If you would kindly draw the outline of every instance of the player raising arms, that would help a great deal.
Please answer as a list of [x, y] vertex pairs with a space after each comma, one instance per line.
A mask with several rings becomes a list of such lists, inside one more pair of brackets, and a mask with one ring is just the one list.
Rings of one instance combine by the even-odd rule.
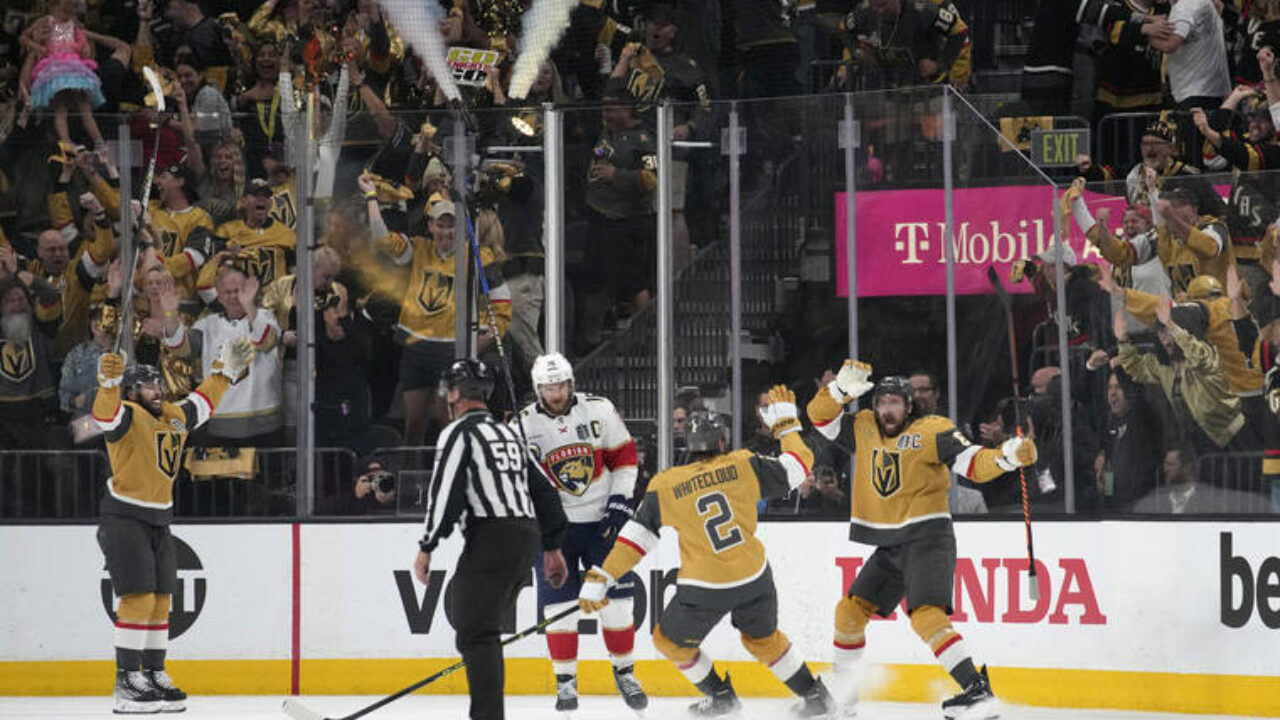
[[184, 711], [186, 694], [174, 686], [164, 669], [169, 630], [170, 601], [177, 584], [176, 554], [169, 526], [173, 517], [173, 484], [181, 467], [184, 445], [189, 433], [209, 419], [227, 389], [247, 373], [255, 352], [249, 340], [242, 337], [223, 346], [205, 382], [178, 404], [165, 402], [161, 376], [156, 368], [144, 365], [126, 368], [124, 355], [106, 352], [99, 360], [99, 387], [93, 407], [93, 417], [104, 432], [112, 474], [100, 507], [101, 515], [97, 534], [115, 595], [120, 598], [115, 629], [117, 672], [114, 713], [123, 714]]
[[784, 451], [778, 460], [743, 450], [727, 453], [727, 428], [717, 416], [707, 411], [691, 412], [686, 434], [691, 463], [664, 471], [652, 479], [634, 518], [624, 526], [606, 560], [588, 573], [578, 600], [585, 613], [608, 608], [607, 588], [633, 568], [658, 542], [660, 527], [669, 526], [679, 533], [680, 565], [675, 595], [664, 609], [653, 634], [653, 644], [706, 696], [690, 707], [691, 714], [707, 717], [731, 714], [741, 706], [728, 676], [721, 678], [699, 645], [713, 627], [728, 613], [747, 650], [805, 701], [794, 709], [798, 717], [827, 717], [833, 709], [832, 699], [821, 681], [815, 679], [784, 633], [777, 629], [777, 595], [763, 544], [755, 535], [758, 500], [781, 496], [803, 483], [814, 456], [801, 438], [793, 392], [780, 384], [769, 391], [769, 404], [760, 414]]
[[833, 686], [845, 714], [856, 712], [857, 696], [855, 671], [865, 646], [865, 628], [873, 613], [888, 617], [905, 594], [911, 626], [964, 691], [941, 704], [946, 718], [998, 718], [985, 666], [978, 671], [962, 638], [950, 623], [956, 548], [949, 506], [950, 472], [984, 483], [1037, 460], [1032, 439], [1010, 438], [998, 450], [975, 446], [942, 416], [918, 414], [913, 403], [914, 389], [906, 377], [888, 375], [873, 385], [869, 380], [871, 365], [847, 359], [835, 379], [807, 405], [812, 425], [831, 441], [840, 438], [844, 406], [873, 388], [872, 407], [854, 414], [851, 445], [857, 456], [852, 492], [851, 540], [877, 547], [836, 606], [835, 619]]
[[[558, 589], [547, 582], [543, 573], [537, 573], [539, 607], [547, 617], [575, 604], [584, 572], [603, 561], [622, 525], [634, 514], [632, 503], [637, 473], [636, 444], [612, 403], [604, 398], [574, 391], [572, 366], [559, 352], [538, 356], [530, 371], [538, 400], [523, 409], [518, 417], [534, 454], [539, 458], [559, 493], [569, 524], [562, 549], [568, 569], [568, 580]], [[635, 575], [628, 574], [608, 594], [614, 602], [601, 612], [600, 621], [605, 644], [611, 658], [616, 686], [630, 709], [644, 710], [649, 701], [634, 673], [634, 633], [632, 603]], [[578, 646], [578, 617], [572, 615], [546, 628], [546, 639], [557, 682], [557, 711], [574, 712], [578, 705], [576, 670]]]

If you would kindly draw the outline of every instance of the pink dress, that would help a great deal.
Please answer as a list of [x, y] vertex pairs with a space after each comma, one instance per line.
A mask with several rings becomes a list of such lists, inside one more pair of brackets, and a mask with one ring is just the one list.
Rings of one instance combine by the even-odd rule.
[[91, 106], [96, 107], [106, 102], [101, 90], [100, 80], [96, 73], [97, 65], [95, 61], [82, 57], [79, 51], [87, 41], [83, 31], [73, 19], [60, 23], [54, 20], [48, 42], [47, 53], [34, 67], [31, 92], [32, 106], [36, 109], [48, 108], [51, 101], [60, 91], [73, 90], [85, 92], [90, 98]]

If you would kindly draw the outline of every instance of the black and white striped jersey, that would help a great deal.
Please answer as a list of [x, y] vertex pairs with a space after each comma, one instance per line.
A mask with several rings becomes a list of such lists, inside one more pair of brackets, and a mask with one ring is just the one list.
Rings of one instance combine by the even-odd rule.
[[459, 525], [464, 533], [469, 524], [483, 520], [503, 518], [529, 518], [538, 520], [544, 549], [557, 549], [567, 521], [556, 490], [513, 427], [496, 422], [486, 410], [471, 410], [448, 425], [437, 439], [434, 466], [427, 493], [424, 532], [419, 546], [428, 554]]

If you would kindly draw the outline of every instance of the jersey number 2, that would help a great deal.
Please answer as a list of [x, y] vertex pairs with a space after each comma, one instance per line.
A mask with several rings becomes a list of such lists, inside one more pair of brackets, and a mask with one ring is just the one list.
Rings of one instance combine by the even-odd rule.
[[732, 523], [733, 517], [731, 506], [726, 498], [722, 493], [717, 492], [700, 497], [697, 502], [696, 506], [701, 516], [708, 516], [704, 523], [704, 528], [715, 552], [719, 553], [743, 542], [744, 538], [741, 529]]

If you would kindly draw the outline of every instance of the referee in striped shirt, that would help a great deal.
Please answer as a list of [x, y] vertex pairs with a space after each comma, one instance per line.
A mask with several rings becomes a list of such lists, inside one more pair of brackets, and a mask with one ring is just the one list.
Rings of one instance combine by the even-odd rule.
[[441, 376], [441, 389], [453, 420], [440, 434], [427, 498], [425, 528], [414, 566], [415, 576], [424, 586], [428, 584], [431, 555], [438, 543], [459, 524], [466, 542], [455, 572], [454, 595], [456, 646], [465, 662], [470, 691], [472, 720], [504, 720], [504, 665], [500, 635], [502, 617], [510, 610], [542, 547], [547, 580], [558, 588], [568, 575], [560, 546], [567, 522], [559, 497], [514, 429], [493, 419], [484, 403], [494, 388], [494, 377], [482, 361], [466, 358], [455, 361]]

